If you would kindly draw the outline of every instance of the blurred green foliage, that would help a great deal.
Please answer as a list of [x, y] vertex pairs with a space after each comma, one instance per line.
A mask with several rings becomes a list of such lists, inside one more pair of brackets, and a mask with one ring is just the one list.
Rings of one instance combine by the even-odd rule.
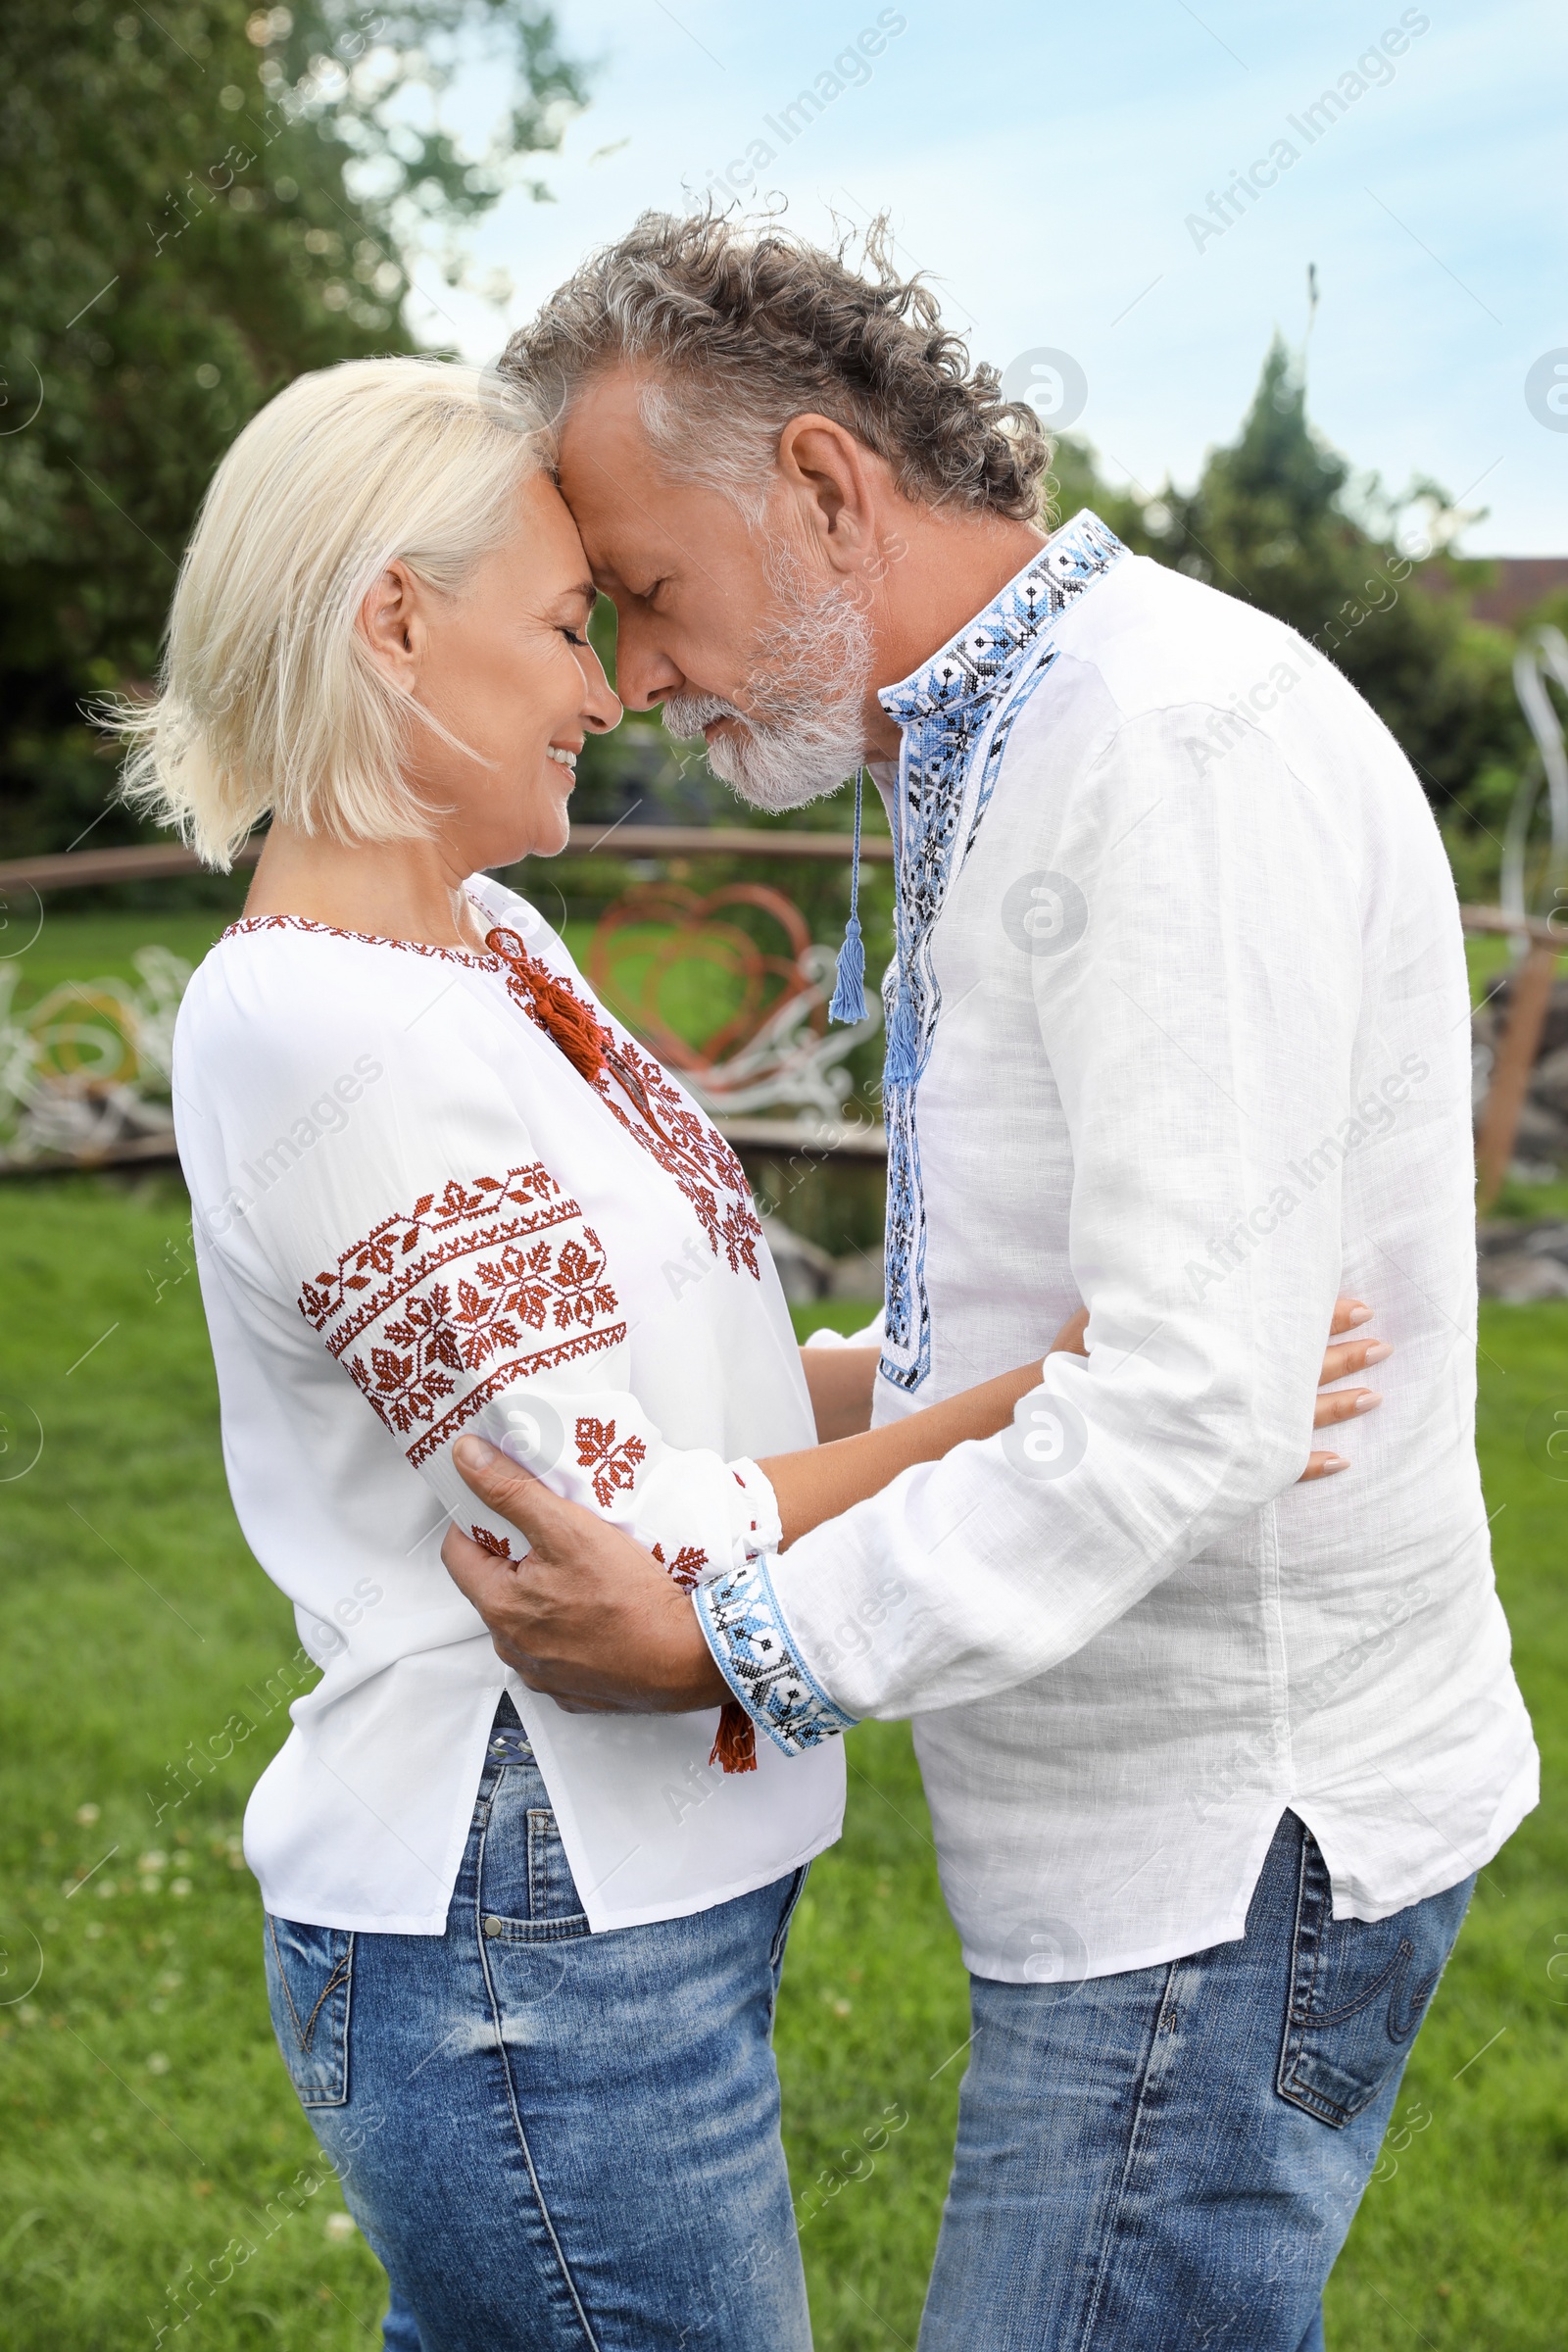
[[[111, 756], [83, 715], [92, 696], [151, 677], [178, 557], [216, 461], [256, 408], [302, 369], [412, 344], [404, 305], [416, 268], [421, 287], [463, 274], [459, 231], [559, 137], [587, 89], [540, 0], [407, 0], [372, 11], [356, 0], [314, 0], [247, 12], [241, 0], [173, 0], [155, 16], [125, 0], [15, 0], [0, 16], [0, 189], [11, 233], [0, 258], [0, 857], [136, 838], [137, 826], [114, 803]], [[1511, 689], [1509, 634], [1472, 620], [1469, 601], [1490, 570], [1446, 552], [1465, 518], [1430, 480], [1394, 497], [1325, 443], [1309, 424], [1301, 369], [1277, 338], [1237, 437], [1211, 451], [1195, 489], [1114, 490], [1084, 444], [1064, 438], [1055, 459], [1055, 512], [1093, 504], [1132, 547], [1276, 612], [1337, 662], [1404, 745], [1440, 812], [1468, 895], [1493, 896], [1503, 818], [1530, 748]], [[673, 745], [651, 713], [586, 748], [574, 812], [582, 819], [847, 826], [847, 798], [781, 819], [757, 818], [710, 777], [699, 747]], [[438, 95], [461, 62], [490, 57], [500, 112], [485, 156], [464, 155], [439, 125]], [[844, 895], [832, 868], [802, 875], [808, 906]], [[612, 615], [605, 609], [594, 633], [612, 660]], [[574, 906], [587, 875], [559, 877]]]
[[1092, 505], [1131, 547], [1277, 615], [1336, 663], [1394, 733], [1424, 782], [1468, 895], [1494, 897], [1501, 831], [1531, 743], [1512, 686], [1513, 635], [1470, 618], [1470, 598], [1495, 576], [1492, 564], [1452, 557], [1448, 547], [1468, 519], [1438, 484], [1423, 478], [1392, 496], [1375, 476], [1361, 476], [1309, 424], [1302, 370], [1277, 336], [1265, 360], [1256, 393], [1235, 440], [1210, 451], [1196, 489], [1185, 493], [1167, 481], [1154, 496], [1114, 491], [1100, 481], [1091, 450], [1064, 438], [1055, 457], [1054, 504], [1063, 517]]
[[[584, 92], [582, 73], [561, 54], [551, 15], [523, 0], [410, 0], [376, 9], [329, 0], [249, 11], [237, 0], [171, 0], [154, 15], [123, 0], [10, 0], [0, 16], [0, 314], [7, 321], [0, 384], [0, 855], [65, 848], [91, 825], [97, 845], [135, 837], [136, 827], [110, 801], [112, 766], [81, 713], [84, 699], [152, 674], [179, 554], [214, 466], [250, 415], [301, 370], [412, 345], [402, 311], [416, 255], [453, 273], [455, 228], [496, 198], [527, 154], [552, 147]], [[458, 59], [491, 51], [506, 103], [487, 158], [466, 162], [439, 126], [435, 103]]]

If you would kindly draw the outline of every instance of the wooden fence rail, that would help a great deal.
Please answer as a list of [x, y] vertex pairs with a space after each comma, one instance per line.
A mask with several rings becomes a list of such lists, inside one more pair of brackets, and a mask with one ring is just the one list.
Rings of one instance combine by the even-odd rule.
[[[787, 832], [740, 827], [683, 827], [621, 822], [610, 825], [572, 824], [566, 855], [592, 854], [613, 839], [616, 856], [755, 856], [766, 858], [847, 859], [854, 838], [849, 832]], [[87, 851], [0, 861], [0, 893], [16, 888], [42, 892], [198, 873], [204, 869], [194, 852], [176, 843]], [[863, 835], [860, 855], [867, 862], [892, 862], [894, 846], [888, 835]], [[260, 843], [251, 843], [235, 854], [235, 867], [253, 866], [260, 854]]]
[[[1498, 907], [1466, 906], [1460, 911], [1466, 932], [1521, 938], [1528, 944], [1512, 989], [1507, 1020], [1498, 1046], [1478, 1132], [1478, 1203], [1483, 1212], [1493, 1203], [1506, 1176], [1549, 1004], [1559, 956], [1568, 956], [1568, 931], [1543, 919], [1521, 920]], [[849, 832], [790, 832], [742, 827], [689, 827], [619, 822], [609, 825], [572, 824], [567, 855], [590, 855], [613, 842], [615, 857], [746, 857], [763, 859], [847, 859], [854, 838]], [[0, 901], [15, 891], [48, 892], [197, 873], [203, 869], [194, 852], [176, 843], [75, 852], [0, 861]], [[876, 1148], [865, 1129], [840, 1139], [825, 1129], [817, 1138], [802, 1137], [788, 1122], [748, 1121], [743, 1145], [835, 1155], [848, 1150], [858, 1155]], [[895, 844], [884, 834], [866, 834], [860, 852], [868, 863], [893, 861]], [[261, 853], [259, 842], [237, 852], [235, 866], [252, 866]]]

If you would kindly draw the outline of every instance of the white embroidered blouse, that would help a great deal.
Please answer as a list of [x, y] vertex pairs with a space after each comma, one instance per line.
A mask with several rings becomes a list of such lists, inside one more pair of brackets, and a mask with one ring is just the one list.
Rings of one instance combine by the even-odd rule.
[[[754, 1771], [727, 1773], [712, 1761], [718, 1711], [669, 1717], [569, 1715], [512, 1676], [438, 1556], [450, 1517], [499, 1549], [521, 1540], [479, 1507], [449, 1458], [459, 1433], [481, 1434], [653, 1547], [683, 1587], [733, 1569], [779, 1541], [773, 1492], [752, 1457], [813, 1444], [812, 1420], [787, 1310], [737, 1161], [676, 1084], [611, 1021], [537, 910], [483, 876], [469, 892], [512, 953], [478, 955], [366, 938], [284, 916], [241, 921], [194, 975], [175, 1028], [173, 1101], [220, 1389], [225, 1462], [237, 1516], [258, 1561], [293, 1601], [301, 1642], [323, 1670], [247, 1809], [245, 1848], [270, 1911], [312, 1924], [393, 1933], [442, 1933], [496, 1703], [509, 1689], [530, 1733], [592, 1929], [679, 1916], [777, 1880], [834, 1839], [842, 1818], [845, 1766], [837, 1740], [794, 1760], [760, 1739]], [[522, 975], [530, 957], [563, 980], [614, 1040], [612, 1063], [586, 1078], [536, 1021]]]

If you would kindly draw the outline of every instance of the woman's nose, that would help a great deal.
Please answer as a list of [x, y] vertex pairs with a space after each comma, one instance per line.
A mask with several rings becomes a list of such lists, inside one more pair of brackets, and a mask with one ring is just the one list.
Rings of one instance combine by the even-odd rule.
[[610, 685], [597, 652], [588, 646], [579, 657], [586, 691], [582, 708], [582, 717], [587, 730], [594, 733], [611, 731], [618, 724], [623, 714], [622, 705]]

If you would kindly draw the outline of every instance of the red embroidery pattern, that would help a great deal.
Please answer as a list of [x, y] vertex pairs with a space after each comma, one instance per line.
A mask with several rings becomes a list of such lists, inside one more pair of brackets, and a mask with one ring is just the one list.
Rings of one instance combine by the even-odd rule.
[[578, 1416], [575, 1431], [579, 1466], [593, 1471], [592, 1483], [595, 1495], [602, 1507], [609, 1508], [616, 1490], [630, 1491], [634, 1486], [635, 1468], [646, 1456], [646, 1443], [635, 1433], [616, 1445], [616, 1425], [613, 1419], [604, 1423], [592, 1416]]
[[703, 1571], [710, 1563], [705, 1549], [692, 1545], [683, 1545], [673, 1561], [666, 1561], [662, 1545], [656, 1542], [652, 1548], [654, 1556], [666, 1571], [683, 1592], [690, 1592], [696, 1589]]
[[[291, 915], [273, 914], [242, 918], [224, 931], [223, 938], [286, 928], [484, 968], [500, 966], [513, 999], [583, 1071], [618, 1121], [674, 1180], [695, 1210], [715, 1255], [724, 1257], [732, 1271], [746, 1270], [760, 1280], [756, 1245], [761, 1238], [745, 1176], [732, 1152], [712, 1126], [690, 1107], [660, 1065], [600, 1021], [570, 984], [530, 954], [515, 931], [500, 926], [487, 932], [489, 954], [356, 932]], [[638, 1113], [634, 1121], [612, 1093], [611, 1073]], [[716, 1191], [731, 1195], [720, 1215]], [[474, 909], [488, 919], [490, 910], [473, 899]], [[596, 1050], [602, 1057], [595, 1072], [588, 1071]], [[551, 999], [557, 1000], [557, 1018], [551, 1018]]]
[[[421, 1431], [405, 1450], [416, 1468], [441, 1448], [487, 1402], [514, 1382], [617, 1345], [627, 1334], [623, 1321], [608, 1322], [618, 1306], [598, 1236], [539, 1162], [485, 1177], [420, 1196], [411, 1211], [388, 1217], [302, 1287], [298, 1307], [389, 1428], [402, 1439]], [[526, 1348], [524, 1335], [547, 1329], [562, 1336], [543, 1348]], [[465, 1385], [491, 1362], [487, 1378]]]
[[[478, 952], [358, 932], [297, 916], [278, 913], [241, 918], [223, 930], [222, 939], [272, 930], [289, 929], [483, 967], [488, 965], [493, 958]], [[473, 900], [469, 900], [481, 914], [489, 913]]]
[[[757, 1770], [755, 1726], [744, 1708], [732, 1698], [721, 1707], [716, 1735], [710, 1753], [709, 1766], [718, 1764], [726, 1775]], [[709, 1565], [707, 1551], [693, 1545], [684, 1545], [673, 1561], [666, 1561], [662, 1545], [656, 1542], [652, 1554], [684, 1592], [691, 1592], [698, 1584], [702, 1570]]]
[[[747, 1270], [755, 1279], [760, 1279], [757, 1249], [761, 1236], [745, 1175], [733, 1152], [713, 1126], [688, 1106], [660, 1064], [627, 1041], [619, 1047], [612, 1067], [622, 1089], [642, 1115], [635, 1124], [610, 1092], [609, 1072], [602, 1072], [597, 1087], [612, 1113], [673, 1179], [692, 1205], [714, 1253], [725, 1258], [731, 1271]], [[714, 1188], [729, 1195], [720, 1211]]]
[[509, 1539], [498, 1538], [490, 1531], [476, 1524], [471, 1524], [469, 1534], [474, 1543], [484, 1551], [497, 1558], [510, 1562], [514, 1561]]
[[[340, 1256], [336, 1269], [322, 1272], [303, 1285], [299, 1305], [308, 1322], [319, 1333], [346, 1307], [354, 1308], [347, 1324], [328, 1343], [335, 1354], [400, 1297], [453, 1258], [467, 1254], [474, 1246], [516, 1245], [527, 1237], [580, 1215], [577, 1203], [563, 1194], [541, 1162], [512, 1169], [503, 1181], [484, 1175], [466, 1185], [450, 1179], [440, 1196], [424, 1193], [407, 1214], [393, 1213]], [[427, 1245], [415, 1265], [407, 1262], [422, 1243]], [[474, 1230], [480, 1216], [490, 1220], [482, 1230]], [[523, 1213], [507, 1216], [509, 1206]]]
[[[757, 1247], [761, 1237], [743, 1170], [716, 1129], [689, 1105], [659, 1063], [604, 1024], [564, 979], [530, 955], [516, 933], [497, 927], [486, 938], [498, 956], [510, 994], [528, 1018], [548, 1035], [600, 1095], [612, 1115], [675, 1181], [695, 1211], [715, 1256], [724, 1256], [732, 1272], [744, 1269], [760, 1280]], [[630, 1116], [612, 1090], [612, 1080], [636, 1115]], [[717, 1193], [729, 1195], [720, 1214]]]

